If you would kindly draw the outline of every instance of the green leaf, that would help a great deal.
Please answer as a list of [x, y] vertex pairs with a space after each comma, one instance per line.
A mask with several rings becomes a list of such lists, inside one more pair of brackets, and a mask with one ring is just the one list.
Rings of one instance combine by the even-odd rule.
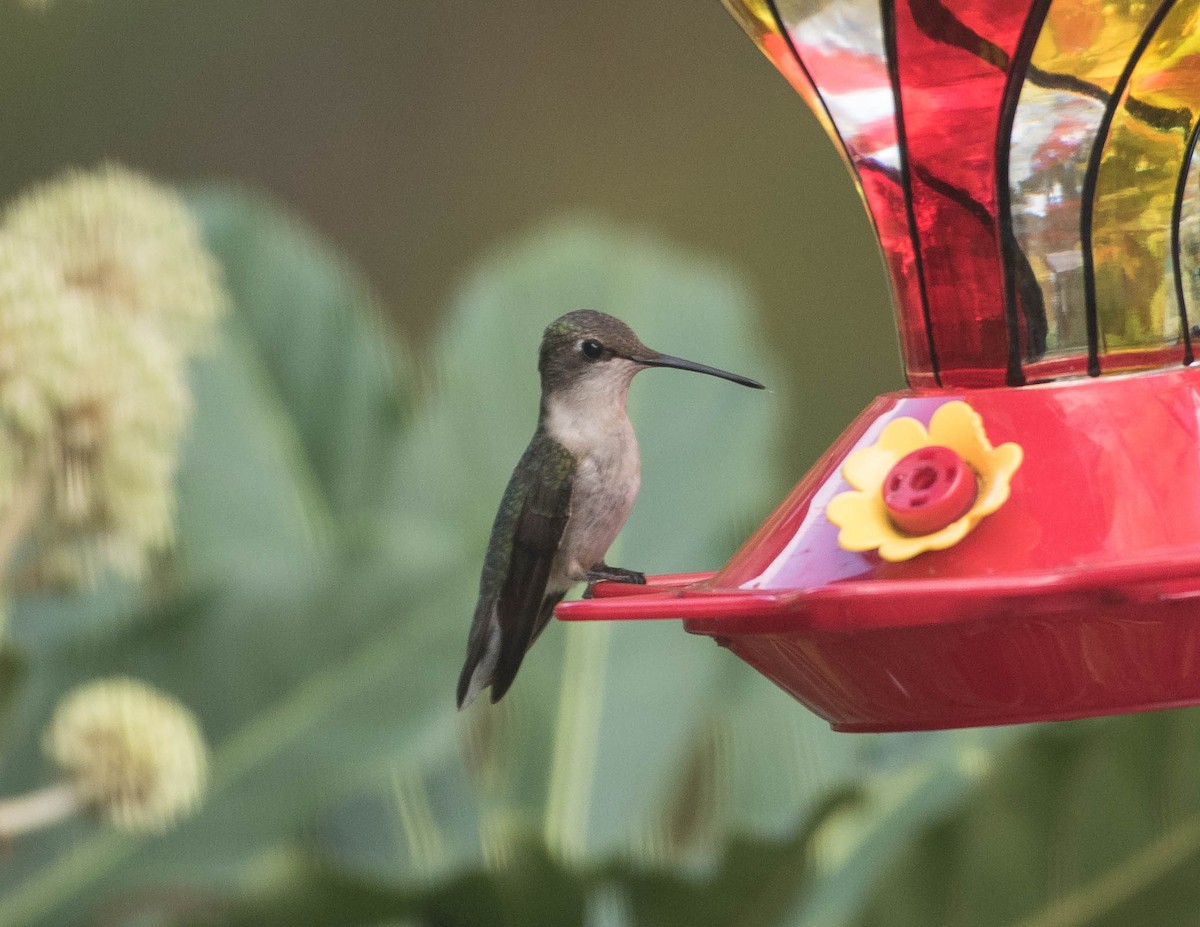
[[849, 922], [863, 907], [882, 873], [928, 823], [939, 818], [977, 784], [998, 746], [1022, 734], [1018, 728], [994, 730], [975, 729], [927, 734], [889, 735], [884, 741], [896, 752], [905, 752], [902, 745], [916, 748], [914, 754], [882, 764], [858, 765], [852, 781], [858, 781], [863, 799], [851, 812], [832, 819], [815, 838], [826, 863], [821, 874], [795, 900], [783, 923], [797, 927], [828, 927]]
[[189, 200], [204, 226], [209, 246], [222, 265], [235, 310], [221, 325], [216, 352], [195, 359], [190, 372], [196, 411], [180, 453], [178, 540], [170, 565], [143, 588], [109, 578], [93, 594], [33, 596], [13, 603], [12, 634], [17, 645], [35, 648], [100, 628], [119, 628], [136, 610], [206, 576], [225, 583], [242, 573], [252, 583], [265, 557], [288, 563], [310, 554], [312, 546], [335, 530], [345, 535], [379, 529], [379, 493], [410, 416], [412, 393], [405, 353], [385, 329], [377, 300], [347, 261], [293, 217], [254, 193], [211, 187], [194, 190]]
[[[396, 791], [359, 798], [338, 817], [342, 838], [325, 844], [331, 859], [364, 876], [407, 886], [512, 854], [513, 835], [538, 830], [559, 857], [584, 867], [625, 856], [641, 868], [716, 872], [728, 840], [789, 842], [831, 795], [870, 779], [862, 809], [831, 822], [820, 838], [849, 861], [843, 868], [799, 871], [775, 881], [776, 904], [809, 923], [822, 911], [852, 915], [896, 847], [963, 792], [966, 758], [986, 754], [1002, 736], [984, 732], [849, 737], [835, 734], [778, 689], [701, 638], [687, 637], [674, 622], [551, 626], [526, 659], [518, 682], [500, 706], [475, 705], [468, 714], [467, 759], [454, 748], [431, 763], [398, 766]], [[471, 567], [461, 582], [473, 586], [496, 501], [534, 425], [538, 392], [534, 349], [544, 324], [569, 307], [596, 306], [620, 314], [651, 346], [772, 381], [769, 365], [755, 349], [746, 293], [727, 272], [658, 243], [594, 224], [566, 223], [536, 234], [485, 263], [464, 289], [434, 352], [434, 399], [415, 424], [399, 467], [396, 526], [411, 548], [435, 525], [447, 548], [466, 549]], [[654, 572], [716, 569], [782, 491], [767, 453], [775, 436], [776, 399], [685, 373], [655, 370], [636, 379], [629, 402], [645, 460], [643, 492], [608, 561]], [[381, 820], [373, 842], [349, 821]]]
[[635, 868], [620, 872], [619, 878], [637, 915], [637, 923], [659, 925], [676, 924], [694, 927], [768, 927], [780, 923], [792, 900], [819, 872], [814, 852], [814, 837], [830, 816], [855, 804], [861, 797], [854, 789], [831, 790], [812, 811], [812, 816], [784, 840], [774, 841], [734, 838], [726, 847], [721, 866], [703, 882], [673, 873], [639, 871]]
[[385, 490], [378, 477], [395, 455], [410, 416], [412, 399], [407, 359], [397, 339], [388, 334], [379, 302], [348, 261], [293, 216], [253, 194], [218, 188], [199, 188], [189, 197], [204, 225], [209, 246], [221, 263], [238, 309], [237, 318], [244, 347], [238, 360], [260, 389], [259, 407], [278, 416], [277, 430], [285, 430], [293, 449], [296, 477], [302, 469], [309, 482], [312, 507], [343, 530], [362, 521], [371, 522]]
[[518, 863], [501, 872], [474, 872], [462, 874], [420, 894], [330, 870], [311, 859], [302, 859], [270, 888], [251, 896], [221, 916], [203, 922], [214, 927], [290, 927], [297, 924], [345, 925], [439, 925], [443, 927], [530, 927], [534, 925], [575, 925], [584, 923], [585, 897], [590, 879], [566, 868], [549, 856], [537, 840], [523, 843]]
[[1066, 724], [1043, 729], [1003, 754], [986, 780], [955, 813], [926, 828], [915, 845], [896, 857], [859, 924], [883, 927], [889, 925], [1053, 927], [1158, 927], [1192, 922], [1200, 900], [1200, 885], [1195, 876], [1200, 848], [1200, 712], [1193, 709]]
[[[386, 758], [402, 748], [417, 756], [440, 748], [453, 714], [449, 696], [434, 705], [428, 693], [445, 689], [443, 668], [426, 656], [448, 650], [449, 636], [429, 612], [420, 589], [390, 577], [380, 561], [357, 556], [348, 562], [329, 565], [316, 576], [271, 577], [258, 597], [227, 594], [147, 619], [148, 628], [57, 654], [51, 675], [64, 687], [86, 678], [120, 670], [167, 689], [197, 711], [214, 746], [211, 788], [202, 813], [163, 838], [119, 840], [102, 831], [90, 835], [69, 854], [62, 853], [82, 835], [76, 828], [22, 845], [22, 854], [3, 874], [12, 890], [0, 896], [0, 923], [28, 923], [83, 888], [111, 891], [130, 885], [162, 881], [228, 888], [244, 878], [249, 861], [314, 815], [318, 809], [366, 783]], [[34, 743], [20, 742], [26, 753], [34, 752], [42, 720], [28, 729]], [[75, 858], [92, 860], [80, 875]], [[16, 784], [29, 789], [38, 779]]]
[[5, 754], [4, 746], [11, 738], [12, 709], [26, 672], [25, 664], [10, 646], [0, 646], [0, 758]]
[[[652, 347], [772, 381], [772, 370], [754, 341], [755, 322], [746, 288], [726, 270], [661, 243], [592, 223], [567, 222], [548, 227], [485, 262], [466, 284], [439, 342], [432, 376], [438, 388], [428, 411], [414, 428], [404, 460], [397, 523], [452, 525], [478, 565], [503, 486], [535, 426], [538, 406], [537, 348], [544, 325], [571, 308], [595, 307], [622, 317]], [[705, 640], [686, 636], [676, 622], [614, 626], [552, 626], [529, 654], [515, 687], [500, 708], [476, 705], [469, 714], [493, 742], [492, 790], [481, 800], [480, 821], [518, 819], [537, 827], [566, 858], [583, 859], [635, 846], [659, 829], [658, 808], [693, 737], [707, 724], [725, 655]], [[717, 569], [783, 488], [771, 462], [778, 399], [712, 378], [665, 370], [642, 373], [631, 388], [629, 407], [642, 450], [644, 483], [632, 516], [607, 561], [652, 573]], [[428, 771], [429, 781], [467, 775], [460, 757], [448, 754], [443, 766]], [[462, 581], [475, 585], [478, 568]], [[466, 831], [463, 838], [478, 843], [480, 836]]]
[[[229, 888], [248, 879], [245, 868], [323, 808], [363, 791], [398, 757], [424, 771], [454, 773], [438, 781], [444, 795], [474, 794], [473, 778], [462, 762], [451, 698], [489, 523], [508, 472], [531, 432], [537, 404], [535, 349], [543, 325], [570, 305], [595, 303], [625, 315], [652, 344], [769, 379], [749, 342], [745, 291], [728, 276], [654, 243], [606, 229], [561, 228], [534, 238], [476, 275], [439, 353], [440, 388], [421, 420], [409, 427], [396, 402], [393, 370], [377, 361], [380, 335], [361, 287], [289, 220], [262, 205], [209, 192], [196, 201], [234, 289], [237, 308], [218, 353], [197, 375], [197, 427], [181, 479], [179, 596], [114, 629], [48, 644], [22, 701], [22, 735], [3, 783], [12, 792], [41, 781], [36, 740], [56, 697], [76, 680], [112, 671], [136, 674], [168, 690], [196, 709], [214, 746], [213, 789], [203, 813], [164, 838], [146, 841], [64, 827], [1, 874], [0, 923], [28, 923], [54, 911], [84, 911], [92, 898], [159, 880]], [[657, 826], [655, 794], [669, 788], [675, 765], [712, 699], [704, 684], [723, 655], [673, 626], [613, 632], [614, 659], [588, 664], [587, 629], [554, 628], [532, 656], [518, 689], [486, 725], [498, 726], [502, 767], [446, 856], [453, 871], [509, 845], [523, 816], [567, 854], [609, 852]], [[627, 561], [652, 571], [717, 567], [739, 539], [731, 525], [745, 524], [777, 489], [764, 465], [770, 445], [770, 396], [658, 371], [636, 387], [631, 408], [642, 432], [646, 475], [643, 502], [630, 526]], [[562, 645], [571, 636], [596, 685], [563, 677]], [[724, 485], [734, 471], [750, 478]]]
[[[755, 899], [747, 880], [758, 864], [771, 867], [769, 911], [852, 913], [895, 847], [961, 791], [961, 763], [993, 749], [987, 735], [839, 736], [726, 653], [670, 622], [549, 627], [504, 702], [456, 715], [452, 699], [491, 519], [509, 473], [534, 428], [537, 406], [536, 348], [543, 325], [567, 309], [589, 305], [621, 315], [653, 347], [772, 382], [777, 378], [756, 343], [748, 291], [727, 270], [657, 241], [591, 222], [556, 224], [487, 259], [466, 284], [432, 354], [429, 400], [411, 414], [406, 366], [391, 362], [369, 290], [327, 246], [263, 200], [208, 190], [195, 198], [238, 304], [215, 354], [195, 367], [196, 417], [180, 474], [179, 546], [174, 568], [144, 606], [111, 611], [114, 620], [75, 623], [69, 633], [29, 636], [30, 668], [15, 704], [0, 793], [15, 793], [45, 783], [37, 741], [56, 700], [77, 680], [130, 672], [174, 694], [196, 711], [214, 747], [212, 790], [200, 814], [160, 839], [121, 837], [82, 820], [22, 843], [0, 872], [0, 924], [74, 923], [149, 886], [217, 898], [257, 897], [304, 875], [314, 855], [333, 881], [334, 904], [345, 886], [375, 885], [378, 916], [474, 917], [472, 905], [530, 905], [530, 881], [483, 878], [508, 866], [563, 878], [558, 921], [579, 911], [581, 879], [603, 878], [595, 922], [625, 923], [623, 899], [660, 877], [682, 892], [699, 873]], [[629, 400], [645, 464], [641, 498], [608, 561], [653, 573], [718, 568], [784, 490], [772, 463], [778, 398], [675, 370], [639, 375]], [[866, 779], [861, 803], [826, 816], [831, 798]], [[489, 885], [474, 893], [439, 895], [447, 885]]]
[[[0, 782], [8, 794], [35, 787], [46, 778], [37, 743], [54, 704], [75, 682], [106, 673], [136, 674], [174, 694], [196, 711], [214, 748], [212, 793], [202, 814], [163, 839], [119, 838], [83, 821], [27, 842], [0, 875], [0, 923], [31, 923], [57, 913], [85, 910], [99, 896], [165, 878], [226, 889], [246, 878], [246, 867], [323, 807], [370, 780], [383, 760], [401, 750], [420, 756], [453, 735], [453, 711], [445, 667], [459, 656], [461, 631], [440, 619], [458, 592], [445, 576], [462, 574], [465, 565], [453, 557], [396, 563], [397, 545], [374, 537], [387, 527], [375, 503], [406, 427], [395, 372], [366, 288], [320, 243], [264, 203], [210, 191], [198, 200], [201, 215], [227, 268], [237, 307], [215, 355], [198, 365], [195, 377], [197, 416], [181, 470], [177, 590], [125, 620], [40, 640], [14, 711], [16, 736]], [[303, 347], [300, 361], [287, 354], [292, 342]], [[312, 346], [324, 338], [320, 364]], [[233, 256], [254, 256], [239, 266]]]

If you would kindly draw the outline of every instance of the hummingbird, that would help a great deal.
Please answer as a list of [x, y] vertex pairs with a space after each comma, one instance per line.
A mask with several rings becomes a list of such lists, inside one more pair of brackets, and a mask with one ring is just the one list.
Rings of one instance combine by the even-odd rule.
[[573, 585], [607, 580], [643, 584], [645, 574], [605, 564], [607, 551], [627, 519], [640, 487], [641, 466], [637, 440], [625, 406], [632, 377], [650, 367], [668, 367], [707, 374], [757, 389], [765, 388], [758, 381], [650, 349], [623, 321], [599, 311], [579, 309], [562, 316], [545, 327], [539, 353], [541, 397], [537, 427], [506, 488], [494, 522], [480, 580], [479, 595], [469, 633], [467, 655], [457, 686], [457, 704], [461, 710], [489, 685], [493, 704], [509, 690], [526, 652], [549, 622], [554, 609]]

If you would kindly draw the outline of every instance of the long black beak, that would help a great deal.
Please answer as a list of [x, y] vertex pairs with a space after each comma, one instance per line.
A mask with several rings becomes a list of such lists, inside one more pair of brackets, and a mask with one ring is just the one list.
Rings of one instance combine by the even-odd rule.
[[749, 387], [757, 389], [765, 389], [764, 385], [755, 380], [699, 363], [668, 355], [660, 354], [655, 352], [644, 356], [631, 357], [637, 363], [649, 367], [667, 367], [697, 372], [721, 378]]

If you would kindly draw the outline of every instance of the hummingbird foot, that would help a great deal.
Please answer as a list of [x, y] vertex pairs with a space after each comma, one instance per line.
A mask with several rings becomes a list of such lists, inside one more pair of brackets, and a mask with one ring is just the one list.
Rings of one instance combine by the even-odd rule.
[[593, 585], [598, 582], [610, 581], [638, 585], [644, 585], [646, 581], [645, 573], [614, 567], [602, 563], [596, 567], [586, 572], [585, 578], [588, 583], [587, 587], [582, 597], [586, 599], [594, 597]]

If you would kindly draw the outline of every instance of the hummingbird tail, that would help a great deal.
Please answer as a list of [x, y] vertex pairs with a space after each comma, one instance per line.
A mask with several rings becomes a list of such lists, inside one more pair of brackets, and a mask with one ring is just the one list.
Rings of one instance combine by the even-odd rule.
[[460, 711], [468, 706], [484, 688], [491, 684], [496, 665], [500, 652], [500, 630], [494, 612], [488, 622], [473, 626], [469, 636], [467, 657], [459, 678], [457, 689], [457, 706]]
[[544, 630], [553, 614], [554, 607], [564, 598], [564, 592], [554, 592], [546, 595], [542, 600], [534, 623], [529, 628], [529, 635], [527, 639], [522, 640], [519, 635], [511, 635], [501, 643], [491, 682], [491, 702], [496, 703], [504, 696], [514, 681], [525, 654]]
[[544, 596], [528, 640], [520, 640], [512, 636], [504, 638], [499, 622], [493, 613], [489, 620], [473, 624], [468, 643], [468, 654], [459, 678], [457, 690], [457, 705], [460, 710], [468, 706], [484, 688], [491, 687], [491, 703], [499, 701], [512, 685], [525, 653], [544, 629], [552, 616], [554, 608], [565, 594], [561, 592]]

